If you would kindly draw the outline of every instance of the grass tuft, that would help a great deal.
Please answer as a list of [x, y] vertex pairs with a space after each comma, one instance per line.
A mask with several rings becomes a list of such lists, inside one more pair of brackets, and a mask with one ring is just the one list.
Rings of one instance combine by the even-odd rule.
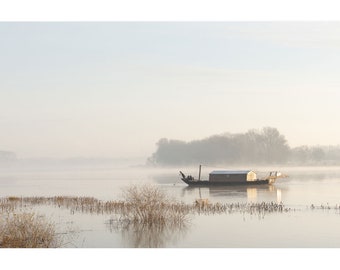
[[39, 216], [34, 213], [22, 213], [11, 212], [7, 213], [2, 213], [0, 221], [0, 248], [45, 248], [58, 247], [61, 245], [61, 241], [56, 233], [54, 224], [47, 221], [43, 216]]
[[142, 186], [131, 186], [125, 189], [123, 194], [124, 198], [125, 206], [120, 213], [123, 220], [129, 220], [129, 222], [153, 225], [178, 224], [184, 223], [190, 211], [184, 204], [180, 203], [173, 199], [172, 199], [165, 193], [157, 187], [148, 185], [144, 185]]

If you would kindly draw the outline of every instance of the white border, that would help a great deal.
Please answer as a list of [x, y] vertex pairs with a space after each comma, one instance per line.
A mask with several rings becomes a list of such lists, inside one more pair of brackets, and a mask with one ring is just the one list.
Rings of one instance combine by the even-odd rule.
[[36, 250], [32, 249], [20, 250], [15, 250], [0, 250], [2, 260], [1, 264], [7, 266], [11, 269], [32, 269], [36, 270], [45, 269], [57, 270], [64, 269], [146, 269], [150, 270], [199, 269], [259, 269], [264, 270], [268, 269], [272, 270], [303, 269], [338, 269], [338, 260], [339, 250], [335, 249], [66, 249], [50, 250], [44, 249]]
[[339, 20], [339, 5], [337, 0], [118, 0], [4, 0], [0, 0], [0, 20], [5, 21], [267, 21], [290, 20]]

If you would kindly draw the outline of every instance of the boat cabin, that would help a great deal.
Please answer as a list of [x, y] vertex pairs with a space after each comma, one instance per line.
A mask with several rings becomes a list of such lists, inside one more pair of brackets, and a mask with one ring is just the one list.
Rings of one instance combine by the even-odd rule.
[[212, 171], [209, 175], [209, 182], [213, 182], [217, 183], [224, 182], [234, 182], [239, 183], [255, 181], [257, 180], [257, 176], [255, 172], [250, 170], [214, 170], [216, 171]]

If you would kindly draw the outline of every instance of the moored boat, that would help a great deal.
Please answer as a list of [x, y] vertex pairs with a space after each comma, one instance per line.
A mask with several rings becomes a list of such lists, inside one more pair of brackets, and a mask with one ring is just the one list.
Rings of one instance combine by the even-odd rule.
[[208, 180], [201, 180], [201, 164], [199, 167], [199, 175], [198, 179], [196, 179], [190, 175], [186, 176], [181, 170], [180, 172], [181, 176], [181, 180], [190, 186], [217, 186], [240, 185], [256, 185], [271, 184], [275, 183], [277, 178], [284, 177], [281, 173], [277, 171], [273, 171], [269, 172], [267, 176], [262, 178], [258, 178], [256, 172], [249, 170], [217, 170], [210, 172]]

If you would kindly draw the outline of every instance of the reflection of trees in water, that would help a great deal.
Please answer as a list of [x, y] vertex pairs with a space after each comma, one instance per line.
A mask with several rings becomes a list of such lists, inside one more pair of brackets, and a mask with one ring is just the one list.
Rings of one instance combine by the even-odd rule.
[[110, 231], [115, 233], [120, 232], [124, 241], [128, 247], [139, 248], [155, 248], [168, 247], [170, 243], [175, 243], [180, 240], [184, 236], [187, 231], [189, 226], [189, 222], [184, 222], [180, 224], [145, 224], [137, 222], [133, 222], [117, 220], [111, 219], [107, 225]]

